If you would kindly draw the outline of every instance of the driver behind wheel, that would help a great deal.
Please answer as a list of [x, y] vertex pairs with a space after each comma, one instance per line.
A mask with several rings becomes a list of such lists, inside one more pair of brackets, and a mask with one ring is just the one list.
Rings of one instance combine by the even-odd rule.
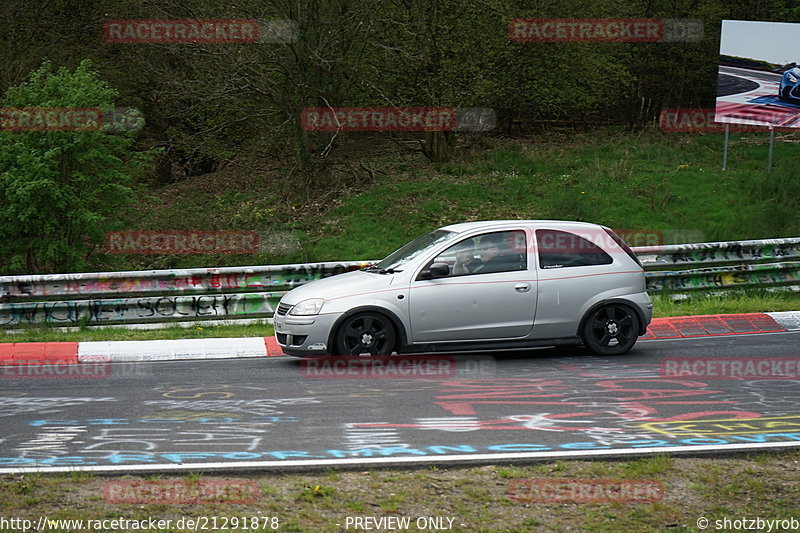
[[510, 252], [507, 246], [507, 241], [501, 233], [492, 233], [482, 237], [478, 246], [478, 250], [480, 263], [476, 267], [472, 269], [472, 273], [480, 273], [503, 272], [515, 269], [515, 261]]

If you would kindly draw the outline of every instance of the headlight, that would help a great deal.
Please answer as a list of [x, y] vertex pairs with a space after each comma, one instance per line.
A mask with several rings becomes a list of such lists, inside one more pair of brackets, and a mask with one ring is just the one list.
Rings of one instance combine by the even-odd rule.
[[798, 78], [793, 75], [790, 73], [791, 74], [787, 74], [787, 78], [790, 83], [796, 83], [798, 80]]
[[320, 298], [315, 298], [302, 301], [295, 305], [292, 309], [289, 314], [296, 316], [302, 316], [317, 315], [323, 306], [324, 299]]

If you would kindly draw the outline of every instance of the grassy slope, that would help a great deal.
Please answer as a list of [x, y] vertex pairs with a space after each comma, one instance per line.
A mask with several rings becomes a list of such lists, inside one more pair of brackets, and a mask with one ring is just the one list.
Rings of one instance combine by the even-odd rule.
[[749, 143], [763, 137], [741, 137], [732, 144], [728, 171], [720, 171], [721, 138], [715, 135], [701, 136], [650, 134], [636, 137], [609, 129], [598, 133], [552, 138], [496, 142], [500, 147], [473, 152], [455, 163], [427, 166], [396, 164], [390, 173], [363, 193], [345, 198], [342, 204], [324, 214], [340, 231], [309, 247], [309, 255], [323, 259], [381, 257], [412, 237], [442, 224], [470, 220], [520, 218], [582, 219], [624, 229], [699, 230], [707, 240], [729, 240], [800, 235], [800, 221], [796, 214], [800, 204], [800, 182], [792, 178], [789, 162], [800, 153], [800, 147], [793, 144], [779, 144], [775, 156], [783, 163], [770, 177], [764, 172], [766, 147]]
[[176, 267], [366, 259], [380, 258], [416, 236], [444, 224], [462, 221], [513, 218], [582, 219], [622, 229], [696, 230], [708, 240], [723, 240], [800, 236], [800, 183], [791, 165], [800, 154], [800, 146], [792, 142], [776, 142], [774, 171], [770, 176], [765, 173], [767, 150], [765, 134], [732, 134], [728, 171], [720, 171], [722, 144], [721, 135], [666, 134], [652, 131], [637, 136], [612, 128], [585, 133], [544, 133], [517, 139], [498, 137], [467, 138], [453, 163], [433, 165], [416, 153], [387, 150], [380, 142], [361, 146], [348, 161], [348, 168], [361, 166], [372, 169], [375, 179], [369, 180], [355, 173], [338, 173], [338, 185], [328, 187], [328, 194], [310, 200], [291, 190], [282, 170], [260, 170], [269, 165], [239, 160], [217, 174], [197, 177], [157, 191], [157, 200], [145, 203], [133, 225], [142, 229], [247, 229], [282, 238], [291, 232], [301, 245], [256, 256], [125, 256], [113, 258], [117, 268]]

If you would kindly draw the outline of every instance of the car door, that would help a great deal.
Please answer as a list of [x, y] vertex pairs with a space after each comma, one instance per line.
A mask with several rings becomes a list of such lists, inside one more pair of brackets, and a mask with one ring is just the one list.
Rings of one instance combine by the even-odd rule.
[[565, 228], [538, 228], [535, 232], [537, 247], [539, 290], [538, 298], [540, 311], [537, 316], [536, 327], [538, 337], [564, 337], [576, 335], [583, 310], [600, 295], [619, 286], [621, 275], [628, 274], [621, 270], [612, 256], [598, 244], [611, 239], [604, 231], [598, 228], [569, 230]]
[[[412, 339], [414, 343], [457, 341], [510, 339], [524, 337], [531, 332], [535, 317], [537, 294], [535, 272], [528, 253], [532, 236], [529, 231], [520, 228], [511, 230], [488, 232], [471, 236], [449, 247], [430, 260], [410, 282], [409, 305]], [[456, 270], [457, 257], [470, 242], [477, 245], [476, 260], [488, 256], [489, 240], [499, 244], [499, 253], [491, 259], [474, 267], [476, 271]], [[425, 279], [425, 272], [434, 263], [444, 263], [450, 266], [450, 274], [443, 277]]]

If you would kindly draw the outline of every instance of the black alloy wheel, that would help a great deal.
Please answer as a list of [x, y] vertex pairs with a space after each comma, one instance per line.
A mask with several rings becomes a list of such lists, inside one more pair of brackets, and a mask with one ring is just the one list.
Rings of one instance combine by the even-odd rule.
[[630, 307], [620, 304], [611, 304], [602, 307], [592, 312], [584, 325], [582, 333], [583, 343], [589, 350], [598, 355], [620, 355], [629, 351], [635, 343], [638, 337], [639, 322], [635, 313]]
[[357, 314], [347, 318], [341, 325], [337, 332], [335, 342], [335, 355], [339, 356], [362, 357], [388, 357], [395, 351], [397, 337], [393, 325], [389, 319], [383, 315], [369, 312]]

